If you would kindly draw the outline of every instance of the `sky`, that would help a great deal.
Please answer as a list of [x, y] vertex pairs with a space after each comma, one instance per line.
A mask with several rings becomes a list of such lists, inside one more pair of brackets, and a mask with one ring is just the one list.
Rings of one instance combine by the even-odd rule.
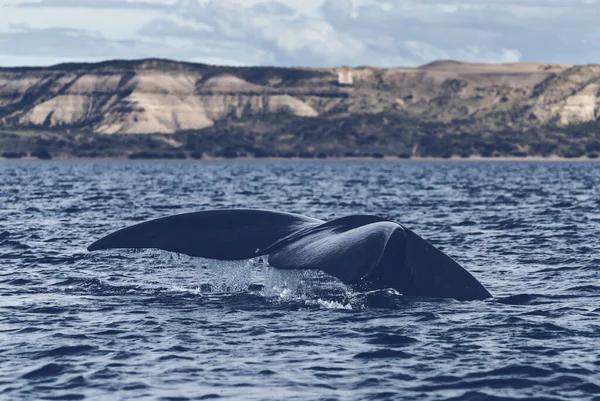
[[577, 64], [600, 63], [600, 0], [201, 0], [0, 0], [0, 66], [49, 65], [65, 62], [90, 62], [111, 59], [161, 58], [221, 65], [259, 65], [315, 67], [356, 66], [419, 66], [442, 58], [468, 62], [532, 62]]

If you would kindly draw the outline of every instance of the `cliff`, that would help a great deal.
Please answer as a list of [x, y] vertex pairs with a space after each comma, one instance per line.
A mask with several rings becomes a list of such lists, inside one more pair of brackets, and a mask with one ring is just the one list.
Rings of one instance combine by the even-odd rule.
[[[111, 152], [146, 151], [148, 147], [193, 152], [241, 154], [319, 154], [336, 155], [365, 153], [438, 155], [451, 153], [528, 154], [558, 153], [577, 148], [576, 153], [596, 151], [595, 123], [600, 119], [600, 66], [553, 65], [530, 63], [488, 65], [440, 61], [417, 68], [362, 68], [314, 69], [260, 67], [221, 67], [164, 60], [140, 60], [136, 61], [110, 61], [92, 64], [63, 64], [45, 68], [0, 68], [0, 151], [7, 153], [31, 152], [33, 148], [68, 154], [92, 149], [98, 153], [98, 142], [110, 143]], [[340, 72], [353, 79], [350, 85], [339, 84]], [[586, 134], [577, 139], [567, 135], [573, 128]], [[538, 147], [539, 143], [555, 143], [554, 147]], [[56, 148], [60, 137], [67, 145]], [[128, 133], [129, 139], [115, 138]]]

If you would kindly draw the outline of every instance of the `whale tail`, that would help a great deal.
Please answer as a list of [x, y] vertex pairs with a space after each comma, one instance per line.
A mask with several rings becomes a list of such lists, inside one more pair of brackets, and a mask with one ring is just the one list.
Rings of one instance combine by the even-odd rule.
[[317, 269], [336, 277], [347, 284], [377, 288], [394, 288], [406, 295], [451, 298], [462, 300], [485, 299], [492, 295], [467, 271], [448, 256], [411, 231], [394, 222], [375, 216], [354, 215], [326, 222], [301, 215], [261, 210], [238, 209], [234, 210], [215, 210], [183, 214], [156, 219], [119, 230], [100, 239], [89, 246], [88, 251], [118, 248], [154, 248], [199, 257], [221, 260], [241, 260], [269, 254], [269, 265], [281, 269]]
[[121, 229], [98, 240], [88, 247], [89, 251], [120, 248], [154, 248], [199, 257], [221, 260], [242, 260], [266, 254], [265, 250], [278, 241], [300, 230], [320, 225], [323, 221], [295, 214], [261, 210], [236, 209], [234, 210], [215, 210], [175, 215], [149, 221]]
[[327, 222], [300, 215], [270, 211], [234, 209], [230, 210], [214, 210], [175, 215], [148, 221], [121, 229], [100, 239], [89, 246], [88, 251], [119, 248], [154, 248], [193, 256], [219, 260], [241, 260], [268, 254], [270, 266], [282, 269], [314, 269], [321, 270], [347, 283], [357, 283], [377, 265], [392, 233], [401, 227], [397, 224], [375, 216], [351, 216]]

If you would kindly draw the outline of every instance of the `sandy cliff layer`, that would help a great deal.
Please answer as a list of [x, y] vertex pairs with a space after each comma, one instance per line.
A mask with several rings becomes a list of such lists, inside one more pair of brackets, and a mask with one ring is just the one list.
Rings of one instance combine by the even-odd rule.
[[93, 64], [67, 64], [44, 68], [20, 68], [0, 69], [0, 129], [71, 129], [109, 134], [170, 133], [186, 130], [200, 130], [223, 121], [263, 119], [267, 116], [288, 115], [302, 117], [336, 118], [357, 114], [391, 113], [431, 122], [478, 121], [482, 129], [494, 130], [509, 127], [532, 127], [553, 124], [557, 126], [600, 119], [600, 65], [579, 66], [526, 63], [491, 65], [440, 61], [417, 68], [351, 68], [353, 85], [338, 85], [338, 69], [297, 69], [260, 67], [244, 68], [222, 67], [157, 60], [136, 61], [116, 61]]

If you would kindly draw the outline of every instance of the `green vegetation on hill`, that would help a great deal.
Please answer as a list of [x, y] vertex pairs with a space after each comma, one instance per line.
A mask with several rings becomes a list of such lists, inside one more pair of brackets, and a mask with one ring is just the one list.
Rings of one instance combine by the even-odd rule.
[[546, 127], [524, 131], [504, 130], [481, 132], [474, 122], [456, 121], [448, 124], [420, 122], [412, 118], [381, 114], [374, 115], [352, 115], [345, 118], [332, 119], [317, 117], [311, 118], [291, 116], [265, 116], [261, 119], [221, 121], [211, 127], [200, 130], [181, 131], [174, 134], [146, 134], [108, 135], [55, 130], [51, 131], [33, 130], [17, 132], [0, 131], [0, 157], [15, 158], [32, 155], [43, 158], [54, 157], [78, 157], [89, 158], [116, 157], [138, 159], [164, 158], [169, 159], [200, 158], [204, 156], [232, 158], [241, 157], [327, 158], [332, 157], [378, 157], [388, 156], [407, 158], [416, 156], [441, 158], [479, 156], [494, 157], [558, 156], [569, 158], [584, 157], [597, 158], [600, 153], [600, 121], [561, 127]]

